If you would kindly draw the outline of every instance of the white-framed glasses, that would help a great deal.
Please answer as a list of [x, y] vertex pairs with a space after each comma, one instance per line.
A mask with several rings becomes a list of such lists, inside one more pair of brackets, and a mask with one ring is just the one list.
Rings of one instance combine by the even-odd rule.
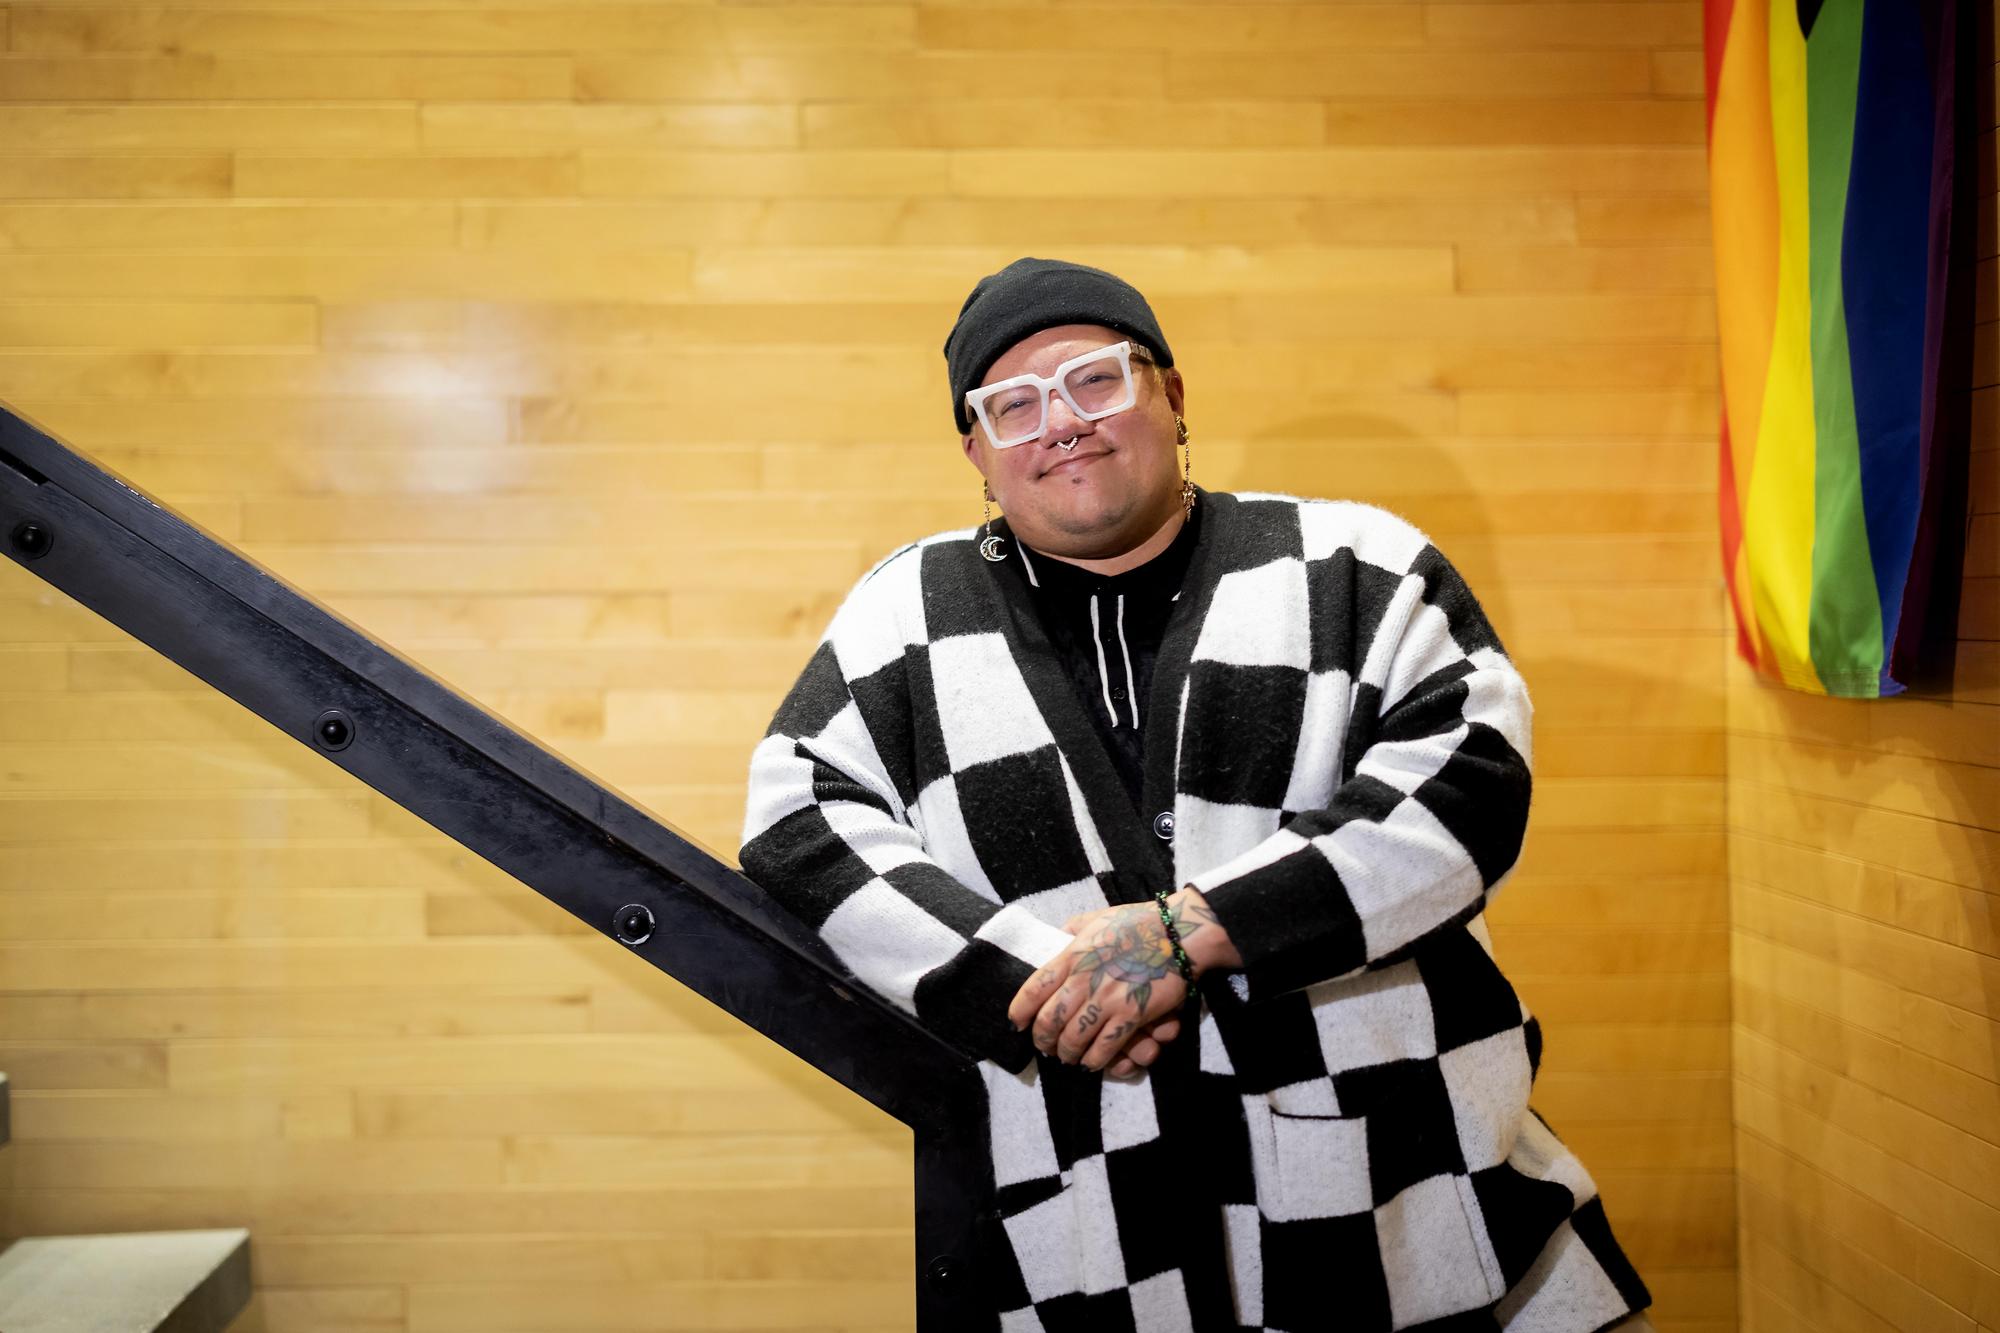
[[1039, 437], [1046, 426], [1050, 390], [1058, 393], [1079, 419], [1092, 422], [1128, 409], [1137, 401], [1131, 366], [1132, 357], [1149, 360], [1147, 353], [1128, 340], [1090, 351], [1061, 363], [1050, 377], [1027, 373], [967, 392], [965, 401], [995, 448], [1008, 448]]

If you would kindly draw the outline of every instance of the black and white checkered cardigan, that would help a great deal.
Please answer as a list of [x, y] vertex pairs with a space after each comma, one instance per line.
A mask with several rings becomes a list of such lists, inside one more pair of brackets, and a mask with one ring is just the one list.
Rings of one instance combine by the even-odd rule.
[[[1203, 491], [1201, 532], [1155, 668], [1142, 807], [1135, 810], [1013, 571], [979, 558], [977, 529], [935, 535], [890, 554], [855, 585], [753, 755], [741, 861], [744, 871], [813, 927], [860, 980], [984, 1063], [1000, 1209], [1018, 1270], [1001, 1281], [1002, 1330], [1209, 1330], [1189, 1309], [1196, 1276], [1169, 1237], [1186, 1225], [1177, 1181], [1220, 1181], [1219, 1266], [1244, 1329], [1595, 1331], [1651, 1300], [1613, 1236], [1586, 1169], [1528, 1107], [1540, 1031], [1494, 962], [1481, 912], [1521, 851], [1530, 800], [1530, 696], [1474, 597], [1441, 552], [1406, 520], [1367, 504]], [[1160, 1160], [1163, 1076], [1108, 1080], [1038, 1058], [1004, 1013], [1019, 984], [1070, 940], [1060, 925], [1073, 914], [1191, 882], [1203, 892], [1245, 960], [1241, 972], [1203, 978], [1195, 1085], [1221, 1097], [1235, 1128], [1204, 1137], [1202, 1160]]]

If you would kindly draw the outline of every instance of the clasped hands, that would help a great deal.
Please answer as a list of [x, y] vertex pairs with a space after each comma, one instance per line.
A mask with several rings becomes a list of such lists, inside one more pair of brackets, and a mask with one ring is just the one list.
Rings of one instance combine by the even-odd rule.
[[[1156, 1060], [1163, 1045], [1180, 1034], [1179, 1010], [1187, 992], [1156, 901], [1107, 907], [1072, 917], [1063, 928], [1076, 938], [1025, 982], [1009, 1005], [1008, 1016], [1017, 1029], [1031, 1029], [1035, 1046], [1045, 1055], [1124, 1078]], [[1211, 966], [1241, 964], [1223, 929], [1198, 891], [1188, 886], [1167, 898], [1177, 932], [1197, 977]]]

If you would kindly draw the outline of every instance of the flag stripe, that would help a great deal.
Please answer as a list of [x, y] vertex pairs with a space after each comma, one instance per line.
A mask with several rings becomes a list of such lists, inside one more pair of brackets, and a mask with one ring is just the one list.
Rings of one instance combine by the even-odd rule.
[[1926, 481], [1930, 475], [1950, 229], [1953, 84], [1960, 78], [1949, 40], [1958, 23], [1958, 0], [1826, 0], [1803, 31], [1798, 0], [1707, 0], [1704, 10], [1710, 159], [1723, 405], [1718, 474], [1723, 567], [1737, 622], [1739, 652], [1766, 676], [1804, 691], [1859, 697], [1891, 696], [1906, 687], [1893, 676], [1907, 607], [1929, 587]]

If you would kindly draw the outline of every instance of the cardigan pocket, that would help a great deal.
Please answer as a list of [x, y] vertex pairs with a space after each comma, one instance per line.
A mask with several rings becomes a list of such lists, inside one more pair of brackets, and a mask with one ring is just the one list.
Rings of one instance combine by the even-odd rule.
[[[1347, 1261], [1328, 1253], [1326, 1262], [1359, 1275], [1380, 1262], [1381, 1286], [1357, 1279], [1347, 1290], [1359, 1309], [1380, 1303], [1388, 1327], [1399, 1328], [1489, 1305], [1505, 1293], [1470, 1178], [1458, 1162], [1439, 1157], [1439, 1170], [1408, 1152], [1412, 1140], [1421, 1147], [1431, 1138], [1421, 1127], [1438, 1116], [1424, 1079], [1415, 1077], [1351, 1116], [1279, 1109], [1274, 1101], [1313, 1102], [1311, 1084], [1245, 1099], [1253, 1153], [1257, 1160], [1257, 1198], [1267, 1245], [1353, 1246]], [[1267, 1297], [1282, 1309], [1308, 1298], [1315, 1284], [1324, 1299], [1324, 1270], [1287, 1276], [1266, 1268]], [[1281, 1290], [1296, 1280], [1308, 1284], [1297, 1291]], [[1394, 1192], [1377, 1201], [1378, 1186]]]
[[[1368, 1213], [1378, 1193], [1392, 1193], [1403, 1172], [1393, 1169], [1385, 1180], [1376, 1179], [1385, 1167], [1400, 1166], [1387, 1160], [1387, 1151], [1401, 1147], [1411, 1125], [1435, 1125], [1436, 1101], [1442, 1101], [1448, 1115], [1448, 1095], [1432, 1061], [1391, 1060], [1331, 1077], [1323, 1076], [1285, 1083], [1245, 1102], [1259, 1178], [1269, 1176], [1269, 1188], [1259, 1188], [1259, 1202], [1267, 1217], [1282, 1221]], [[1436, 1138], [1419, 1127], [1420, 1140]]]
[[1367, 1137], [1368, 1115], [1342, 1116], [1288, 1114], [1271, 1108], [1268, 1117], [1272, 1173], [1269, 1188], [1259, 1188], [1259, 1202], [1264, 1215], [1274, 1221], [1290, 1221], [1368, 1212], [1372, 1204]]
[[1037, 1303], [1080, 1292], [1098, 1295], [1127, 1285], [1124, 1255], [1120, 1247], [1120, 1227], [1104, 1155], [1099, 1154], [1081, 1159], [1062, 1174], [1055, 1190], [1031, 1205], [1016, 1209], [1002, 1208], [998, 1218], [1011, 1246], [1028, 1299]]
[[1368, 1115], [1289, 1113], [1274, 1108], [1272, 1099], [1312, 1100], [1307, 1087], [1244, 1098], [1254, 1168], [1257, 1216], [1247, 1236], [1232, 1236], [1240, 1322], [1253, 1326], [1390, 1328], [1391, 1315], [1386, 1285], [1367, 1280], [1377, 1250], [1367, 1149]]

